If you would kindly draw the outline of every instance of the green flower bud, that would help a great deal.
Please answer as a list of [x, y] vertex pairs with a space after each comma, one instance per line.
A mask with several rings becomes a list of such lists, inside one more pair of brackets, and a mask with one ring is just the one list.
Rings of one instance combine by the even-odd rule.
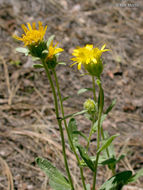
[[97, 63], [92, 62], [89, 64], [84, 64], [85, 71], [86, 69], [88, 71], [90, 75], [95, 76], [98, 78], [100, 78], [100, 76], [103, 70], [103, 66], [102, 61], [103, 60], [99, 59], [98, 58]]
[[88, 99], [84, 102], [84, 106], [83, 106], [85, 110], [87, 110], [88, 113], [91, 114], [95, 113], [97, 109], [96, 110], [96, 105], [94, 101], [95, 100], [89, 99]]
[[51, 58], [46, 59], [46, 63], [49, 69], [54, 69], [58, 63], [57, 64], [57, 60], [56, 56], [54, 56], [50, 59]]

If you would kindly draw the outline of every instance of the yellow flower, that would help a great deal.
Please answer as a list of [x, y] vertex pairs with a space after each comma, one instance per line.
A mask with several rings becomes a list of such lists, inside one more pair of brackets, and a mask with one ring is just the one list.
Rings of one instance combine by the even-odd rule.
[[88, 64], [97, 64], [101, 57], [102, 53], [106, 51], [111, 51], [108, 49], [104, 49], [106, 45], [104, 44], [101, 49], [97, 48], [93, 48], [93, 45], [89, 44], [88, 44], [84, 47], [77, 47], [77, 49], [74, 49], [72, 55], [75, 56], [75, 57], [70, 60], [72, 60], [76, 62], [71, 65], [72, 66], [76, 64], [78, 64], [78, 68], [80, 71], [81, 67], [82, 63], [85, 67]]
[[14, 35], [13, 37], [18, 40], [23, 41], [25, 46], [33, 45], [34, 43], [34, 45], [37, 44], [37, 43], [42, 41], [46, 32], [47, 28], [47, 26], [45, 26], [45, 29], [42, 25], [42, 22], [39, 21], [38, 24], [39, 22], [39, 27], [40, 28], [36, 29], [36, 24], [37, 23], [33, 22], [31, 27], [30, 23], [27, 23], [28, 27], [28, 29], [23, 23], [21, 26], [23, 30], [26, 33], [21, 35], [23, 36], [21, 37]]
[[48, 55], [46, 59], [46, 60], [50, 60], [53, 59], [54, 55], [55, 55], [63, 51], [65, 51], [61, 48], [55, 48], [57, 47], [57, 43], [54, 47], [53, 44], [53, 40], [52, 40], [49, 46], [48, 51]]

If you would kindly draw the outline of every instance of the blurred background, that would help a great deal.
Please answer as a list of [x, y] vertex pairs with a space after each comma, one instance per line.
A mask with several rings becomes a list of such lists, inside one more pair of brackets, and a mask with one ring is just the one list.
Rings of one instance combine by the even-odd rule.
[[[13, 33], [20, 36], [23, 32], [21, 28], [21, 24], [42, 21], [44, 25], [48, 25], [46, 40], [51, 35], [55, 34], [55, 40], [59, 42], [59, 46], [65, 50], [60, 57], [61, 61], [67, 62], [66, 66], [57, 66], [56, 70], [58, 75], [63, 97], [72, 96], [64, 103], [66, 115], [79, 111], [83, 109], [83, 103], [88, 97], [92, 97], [92, 93], [88, 92], [78, 95], [77, 93], [79, 89], [92, 86], [90, 76], [81, 76], [83, 71], [78, 72], [76, 66], [70, 68], [71, 61], [70, 61], [72, 50], [77, 46], [83, 46], [88, 43], [100, 47], [106, 43], [108, 48], [113, 51], [103, 54], [105, 67], [102, 76], [103, 87], [105, 91], [105, 108], [109, 105], [114, 98], [118, 99], [116, 105], [102, 125], [111, 135], [120, 132], [120, 136], [114, 141], [117, 155], [125, 153], [127, 157], [119, 163], [117, 171], [130, 170], [134, 173], [143, 166], [143, 79], [143, 53], [142, 49], [143, 41], [143, 0], [112, 0], [108, 1], [104, 0], [34, 0], [0, 0], [0, 189], [5, 190], [9, 189], [13, 190], [50, 190], [47, 177], [38, 167], [35, 163], [35, 157], [40, 156], [48, 159], [52, 162], [65, 174], [65, 169], [62, 154], [59, 131], [54, 113], [54, 108], [52, 94], [45, 72], [41, 69], [34, 69], [32, 66], [33, 62], [31, 57], [26, 57], [15, 51], [16, 47], [22, 46], [22, 43], [15, 41], [12, 37]], [[72, 176], [77, 190], [81, 190], [79, 171], [76, 165], [76, 160], [74, 156], [71, 152], [67, 141], [66, 140], [67, 151], [70, 167], [72, 171]], [[78, 126], [81, 131], [88, 134], [91, 123], [82, 116], [76, 117]], [[104, 181], [110, 177], [110, 174], [106, 168], [101, 167], [98, 173], [97, 183], [99, 187]], [[124, 190], [143, 190], [143, 178], [140, 178], [137, 182], [126, 186]], [[90, 183], [92, 178], [92, 174], [89, 170], [85, 169], [86, 181]], [[93, 137], [90, 151], [91, 155], [95, 154], [95, 138]], [[80, 142], [84, 144], [83, 138]]]

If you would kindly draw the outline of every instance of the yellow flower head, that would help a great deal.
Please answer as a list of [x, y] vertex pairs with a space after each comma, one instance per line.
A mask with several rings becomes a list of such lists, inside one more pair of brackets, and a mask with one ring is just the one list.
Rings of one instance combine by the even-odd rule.
[[74, 49], [72, 55], [75, 56], [75, 57], [70, 60], [72, 60], [76, 62], [71, 65], [78, 64], [78, 68], [80, 71], [81, 67], [81, 64], [90, 64], [91, 62], [96, 64], [100, 58], [103, 52], [107, 51], [111, 51], [108, 49], [104, 49], [106, 45], [104, 44], [101, 49], [97, 48], [93, 48], [93, 45], [87, 44], [86, 46], [81, 48], [82, 47], [77, 47], [77, 49]]
[[25, 33], [26, 34], [22, 34], [22, 37], [21, 37], [14, 35], [13, 37], [18, 40], [23, 41], [25, 46], [34, 45], [32, 44], [37, 44], [37, 43], [42, 41], [46, 32], [47, 28], [47, 26], [45, 26], [45, 29], [42, 25], [42, 22], [39, 21], [39, 27], [40, 28], [36, 29], [36, 24], [37, 23], [33, 22], [31, 27], [30, 23], [27, 23], [28, 27], [28, 29], [23, 23], [21, 26]]
[[48, 51], [48, 55], [46, 59], [49, 60], [53, 59], [53, 56], [63, 51], [65, 51], [61, 48], [55, 48], [57, 47], [57, 43], [54, 47], [53, 44], [53, 40], [52, 40], [49, 46]]

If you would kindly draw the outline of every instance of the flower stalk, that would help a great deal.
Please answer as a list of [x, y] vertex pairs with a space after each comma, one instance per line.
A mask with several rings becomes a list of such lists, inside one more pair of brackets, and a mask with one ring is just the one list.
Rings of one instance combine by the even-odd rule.
[[101, 84], [102, 83], [97, 84], [99, 85], [99, 90], [100, 88], [99, 93], [99, 106], [98, 117], [98, 121], [97, 136], [97, 149], [96, 153], [97, 152], [95, 164], [95, 168], [93, 180], [93, 185], [92, 190], [95, 190], [96, 183], [97, 173], [98, 162], [100, 153], [98, 153], [98, 151], [100, 147], [100, 143], [101, 137], [100, 138], [101, 134], [101, 129], [100, 127], [101, 123], [101, 119], [103, 108], [103, 102], [104, 104], [103, 99], [103, 90]]
[[[52, 69], [54, 77], [55, 77], [55, 80], [58, 94], [61, 108], [62, 116], [64, 118], [65, 117], [64, 113], [64, 109], [61, 95], [59, 84], [55, 69]], [[76, 157], [78, 165], [80, 165], [80, 160], [78, 154], [76, 152], [75, 148], [73, 144], [73, 142], [69, 133], [68, 126], [66, 120], [67, 119], [63, 119], [64, 123], [65, 127], [68, 137], [70, 143], [73, 151]], [[83, 184], [84, 190], [86, 190], [86, 188], [83, 172], [83, 170], [80, 166], [80, 171], [82, 183]]]
[[62, 121], [58, 118], [60, 118], [59, 115], [58, 104], [57, 97], [55, 89], [50, 73], [48, 68], [47, 65], [43, 59], [42, 62], [44, 66], [48, 79], [49, 79], [53, 94], [54, 98], [55, 106], [56, 116], [58, 123], [60, 131], [62, 144], [63, 155], [65, 164], [66, 170], [68, 177], [69, 180], [72, 188], [72, 190], [74, 190], [73, 182], [71, 176], [70, 171], [68, 165], [66, 153], [65, 147], [64, 132], [63, 134]]

